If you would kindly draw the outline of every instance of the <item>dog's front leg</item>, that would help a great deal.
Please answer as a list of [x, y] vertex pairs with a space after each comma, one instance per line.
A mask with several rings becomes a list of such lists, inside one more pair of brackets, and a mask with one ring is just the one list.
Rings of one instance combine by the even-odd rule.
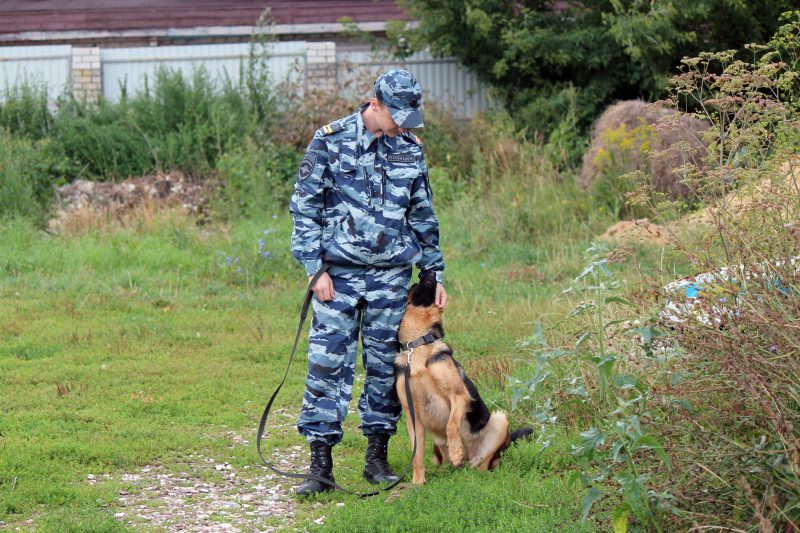
[[461, 425], [466, 411], [467, 399], [462, 395], [453, 395], [450, 399], [450, 413], [446, 427], [447, 447], [449, 454], [449, 459], [453, 466], [458, 467], [462, 465], [464, 460], [464, 448], [460, 433], [461, 429]]
[[416, 443], [416, 451], [412, 461], [413, 469], [413, 476], [412, 483], [420, 485], [425, 483], [425, 470], [424, 463], [425, 441], [425, 430], [419, 417], [416, 417], [416, 434], [408, 411], [406, 411], [406, 418], [409, 436], [412, 446]]

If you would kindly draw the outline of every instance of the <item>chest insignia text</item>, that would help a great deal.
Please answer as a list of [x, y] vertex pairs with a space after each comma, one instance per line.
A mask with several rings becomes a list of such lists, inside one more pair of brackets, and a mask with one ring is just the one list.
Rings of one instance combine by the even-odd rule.
[[387, 155], [387, 161], [391, 163], [415, 163], [417, 160], [417, 156], [414, 154], [406, 154], [400, 153], [402, 154], [391, 154]]

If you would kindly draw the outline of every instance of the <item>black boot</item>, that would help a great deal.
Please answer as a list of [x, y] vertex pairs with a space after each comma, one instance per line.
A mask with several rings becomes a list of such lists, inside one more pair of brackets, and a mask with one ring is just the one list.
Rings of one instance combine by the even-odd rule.
[[[333, 465], [332, 463], [331, 446], [322, 441], [312, 441], [310, 444], [311, 453], [310, 474], [333, 481], [332, 469]], [[333, 490], [334, 486], [314, 480], [307, 480], [296, 488], [295, 493], [300, 496], [308, 496]]]
[[387, 460], [389, 434], [374, 434], [368, 436], [368, 445], [366, 453], [365, 465], [363, 473], [363, 477], [369, 482], [373, 484], [384, 483], [391, 483], [397, 481], [399, 478], [391, 472]]

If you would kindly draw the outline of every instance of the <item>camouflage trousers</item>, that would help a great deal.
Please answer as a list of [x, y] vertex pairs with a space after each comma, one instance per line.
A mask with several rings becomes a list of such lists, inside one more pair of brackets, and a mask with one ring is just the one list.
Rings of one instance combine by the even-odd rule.
[[358, 402], [360, 428], [365, 435], [376, 433], [394, 434], [401, 409], [396, 393], [393, 361], [399, 350], [397, 332], [405, 307], [412, 267], [379, 268], [375, 267], [345, 267], [332, 265], [328, 272], [332, 279], [335, 295], [333, 300], [325, 302], [313, 299], [313, 318], [309, 333], [308, 373], [301, 412], [297, 425], [299, 432], [309, 441], [322, 440], [333, 446], [342, 439], [342, 426], [351, 400], [357, 354], [357, 344], [360, 331], [362, 344], [362, 360], [366, 373], [363, 391]]

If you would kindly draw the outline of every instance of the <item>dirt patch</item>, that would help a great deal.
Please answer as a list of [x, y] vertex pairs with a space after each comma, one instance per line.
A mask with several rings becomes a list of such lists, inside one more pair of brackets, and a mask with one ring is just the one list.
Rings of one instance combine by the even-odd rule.
[[[35, 521], [35, 517], [32, 517], [18, 523], [14, 523], [13, 527], [13, 531], [30, 531], [34, 529], [33, 525]], [[11, 531], [12, 525], [0, 520], [0, 531]]]
[[[766, 178], [757, 183], [748, 184], [730, 192], [723, 198], [718, 199], [713, 204], [670, 224], [671, 232], [667, 227], [649, 222], [647, 218], [631, 221], [624, 221], [616, 223], [599, 236], [600, 240], [615, 242], [635, 242], [659, 245], [668, 244], [675, 236], [682, 238], [689, 232], [696, 230], [705, 231], [731, 220], [741, 220], [750, 213], [781, 208], [782, 205], [793, 205], [800, 192], [800, 157], [792, 157], [781, 165], [776, 172], [776, 178]], [[800, 240], [800, 230], [791, 224], [786, 224], [787, 232], [793, 238]]]
[[118, 182], [95, 182], [84, 180], [79, 180], [55, 189], [55, 216], [48, 222], [48, 229], [55, 233], [73, 233], [104, 221], [115, 221], [122, 222], [133, 213], [145, 211], [153, 211], [164, 208], [179, 208], [187, 214], [202, 220], [207, 211], [210, 196], [215, 186], [213, 181], [199, 182], [188, 178], [180, 172], [175, 171], [168, 174], [131, 178]]
[[521, 266], [510, 266], [505, 272], [508, 279], [512, 281], [533, 282], [544, 282], [545, 278], [543, 274], [535, 267], [528, 265], [523, 265]]
[[770, 205], [776, 202], [786, 205], [791, 205], [800, 193], [800, 157], [793, 157], [783, 163], [777, 171], [774, 179], [766, 178], [757, 183], [748, 185], [731, 192], [724, 198], [719, 199], [716, 203], [686, 217], [680, 223], [685, 226], [702, 225], [712, 226], [727, 218], [740, 218], [749, 211], [756, 210], [780, 208], [782, 206]]
[[601, 235], [597, 238], [604, 241], [630, 242], [635, 242], [659, 245], [665, 245], [671, 240], [671, 234], [667, 228], [651, 222], [646, 218], [631, 221], [622, 221], [615, 224], [609, 228]]
[[[299, 482], [275, 474], [259, 464], [237, 467], [223, 460], [199, 454], [189, 454], [181, 465], [168, 468], [161, 464], [147, 465], [136, 471], [122, 474], [117, 478], [123, 482], [114, 511], [116, 519], [134, 529], [153, 529], [161, 531], [217, 532], [268, 532], [288, 529], [292, 524], [298, 503], [291, 489]], [[296, 445], [272, 451], [270, 460], [275, 467], [285, 471], [308, 472], [308, 452], [306, 446]], [[215, 434], [207, 437], [217, 439], [224, 436], [230, 450], [253, 447], [255, 443], [235, 431], [226, 431], [223, 435]], [[92, 485], [109, 481], [113, 478], [108, 474], [87, 474], [87, 482]], [[285, 417], [297, 417], [279, 408], [276, 413]]]

